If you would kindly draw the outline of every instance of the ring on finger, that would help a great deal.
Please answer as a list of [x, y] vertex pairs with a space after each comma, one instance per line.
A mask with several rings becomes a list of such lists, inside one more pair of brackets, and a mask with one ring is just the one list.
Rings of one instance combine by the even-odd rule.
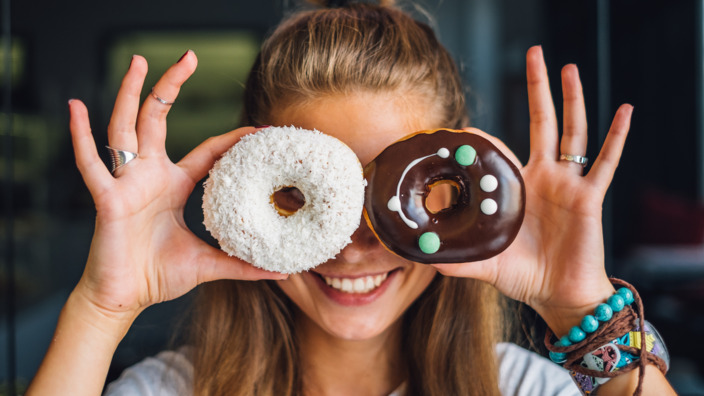
[[130, 151], [120, 150], [113, 148], [109, 146], [105, 146], [108, 150], [110, 155], [111, 161], [111, 174], [114, 174], [116, 170], [124, 166], [128, 163], [134, 159], [138, 157], [138, 154]]
[[583, 156], [568, 154], [561, 154], [559, 158], [560, 161], [566, 161], [575, 163], [583, 167], [585, 167], [586, 166], [588, 162], [588, 158]]
[[559, 158], [560, 161], [566, 161], [575, 163], [584, 167], [586, 166], [588, 162], [588, 158], [583, 156], [567, 154], [561, 154]]
[[171, 101], [171, 102], [166, 100], [162, 98], [155, 92], [154, 87], [152, 87], [151, 92], [151, 96], [159, 102], [165, 105], [167, 105], [169, 106], [174, 104], [176, 102]]

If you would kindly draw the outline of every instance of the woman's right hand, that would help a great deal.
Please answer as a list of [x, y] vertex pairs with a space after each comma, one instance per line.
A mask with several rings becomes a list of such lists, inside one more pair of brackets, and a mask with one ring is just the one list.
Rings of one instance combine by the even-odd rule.
[[[100, 158], [90, 129], [87, 108], [78, 99], [70, 102], [71, 130], [77, 165], [96, 205], [97, 215], [94, 235], [85, 271], [74, 293], [79, 295], [95, 308], [107, 315], [133, 318], [147, 306], [179, 297], [201, 283], [218, 279], [284, 279], [285, 275], [264, 271], [227, 255], [196, 237], [186, 226], [183, 216], [184, 206], [196, 183], [204, 177], [217, 159], [243, 135], [253, 132], [255, 128], [243, 128], [207, 140], [176, 164], [170, 162], [165, 149], [166, 117], [170, 107], [149, 95], [140, 108], [140, 96], [148, 65], [143, 57], [134, 56], [118, 94], [108, 131], [109, 146], [118, 149], [138, 153], [138, 157], [111, 174]], [[164, 74], [153, 89], [160, 97], [173, 102], [181, 86], [195, 70], [197, 62], [195, 54], [190, 50]]]
[[[138, 157], [111, 174], [100, 158], [90, 129], [87, 108], [78, 100], [70, 100], [71, 130], [77, 165], [96, 205], [97, 216], [93, 240], [83, 275], [61, 312], [55, 333], [44, 359], [25, 395], [101, 395], [114, 352], [137, 315], [149, 305], [179, 297], [201, 283], [218, 279], [284, 279], [285, 275], [264, 271], [234, 258], [200, 240], [187, 228], [183, 216], [185, 203], [196, 183], [204, 177], [217, 159], [243, 135], [253, 132], [256, 128], [244, 128], [209, 139], [176, 164], [170, 161], [165, 151], [166, 117], [170, 107], [149, 96], [140, 108], [140, 95], [147, 70], [146, 59], [135, 55], [120, 88], [108, 130], [109, 145], [114, 148], [138, 153]], [[189, 51], [163, 75], [153, 89], [165, 100], [174, 100], [181, 86], [194, 71], [197, 63], [195, 55]]]

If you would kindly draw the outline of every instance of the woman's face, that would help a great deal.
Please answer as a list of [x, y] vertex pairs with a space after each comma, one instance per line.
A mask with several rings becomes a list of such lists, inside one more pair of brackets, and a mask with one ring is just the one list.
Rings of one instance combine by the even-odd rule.
[[[289, 279], [278, 282], [279, 286], [309, 319], [329, 335], [346, 340], [365, 340], [384, 333], [426, 288], [437, 272], [433, 267], [408, 261], [389, 252], [380, 243], [362, 218], [360, 227], [352, 237], [352, 243], [333, 259], [307, 272], [291, 275]], [[345, 95], [327, 96], [305, 104], [285, 108], [275, 113], [271, 121], [275, 125], [291, 125], [307, 129], [316, 129], [341, 140], [354, 150], [363, 166], [367, 164], [388, 145], [412, 132], [435, 127], [435, 120], [427, 116], [429, 108], [400, 95], [365, 93], [356, 93]]]

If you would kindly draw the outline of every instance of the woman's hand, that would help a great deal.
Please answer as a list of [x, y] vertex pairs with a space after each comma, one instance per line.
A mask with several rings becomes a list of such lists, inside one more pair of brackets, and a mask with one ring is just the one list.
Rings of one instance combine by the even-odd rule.
[[526, 210], [524, 222], [514, 242], [501, 254], [489, 260], [462, 264], [436, 264], [436, 268], [445, 275], [471, 277], [487, 281], [511, 298], [525, 302], [535, 309], [558, 335], [562, 335], [614, 291], [604, 270], [604, 249], [602, 225], [602, 203], [618, 163], [630, 124], [632, 105], [622, 105], [618, 110], [603, 146], [588, 174], [584, 175], [582, 165], [559, 159], [560, 154], [585, 155], [587, 144], [587, 123], [582, 89], [576, 66], [567, 64], [562, 71], [564, 110], [562, 139], [558, 135], [558, 126], [541, 47], [533, 47], [527, 53], [527, 72], [530, 115], [530, 159], [521, 171], [526, 187]]
[[[79, 100], [70, 101], [71, 129], [77, 164], [96, 205], [97, 215], [94, 237], [85, 271], [74, 293], [78, 293], [105, 314], [134, 316], [149, 305], [179, 297], [201, 283], [217, 279], [283, 279], [284, 275], [257, 269], [210, 246], [195, 236], [186, 226], [183, 216], [185, 203], [196, 183], [204, 177], [217, 159], [242, 136], [256, 129], [244, 128], [207, 140], [175, 165], [170, 161], [165, 151], [166, 119], [170, 106], [148, 96], [140, 108], [139, 99], [147, 69], [145, 58], [134, 56], [118, 94], [108, 131], [109, 146], [118, 149], [138, 153], [138, 157], [111, 174], [99, 157], [90, 129], [86, 107]], [[163, 75], [153, 89], [160, 97], [169, 101], [175, 100], [181, 86], [194, 71], [197, 63], [196, 55], [190, 50]]]
[[[253, 132], [256, 128], [244, 128], [207, 140], [176, 164], [169, 160], [165, 151], [166, 119], [170, 106], [149, 95], [140, 109], [140, 94], [147, 70], [146, 59], [135, 55], [118, 94], [108, 131], [109, 145], [116, 149], [138, 153], [138, 157], [111, 174], [100, 158], [90, 129], [87, 110], [84, 104], [77, 100], [70, 101], [71, 130], [77, 165], [96, 205], [97, 215], [94, 236], [83, 276], [62, 309], [54, 336], [44, 359], [26, 394], [31, 395], [57, 394], [96, 395], [101, 393], [114, 352], [137, 315], [149, 305], [179, 297], [201, 283], [217, 279], [282, 279], [287, 276], [258, 269], [206, 244], [189, 231], [184, 221], [183, 210], [187, 199], [197, 182], [204, 177], [217, 159], [243, 135]], [[175, 99], [181, 86], [194, 71], [197, 63], [195, 55], [189, 51], [163, 75], [153, 89], [161, 98], [170, 101]]]

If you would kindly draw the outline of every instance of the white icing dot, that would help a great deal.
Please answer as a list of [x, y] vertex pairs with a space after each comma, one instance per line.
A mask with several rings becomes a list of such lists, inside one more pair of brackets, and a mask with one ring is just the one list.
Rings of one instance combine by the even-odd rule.
[[450, 154], [450, 151], [446, 148], [440, 148], [437, 153], [438, 156], [442, 158], [448, 158]]
[[387, 205], [388, 209], [392, 211], [397, 211], [401, 210], [401, 205], [400, 200], [398, 196], [394, 196], [388, 201]]
[[479, 185], [480, 183], [480, 188], [485, 192], [493, 192], [498, 186], [498, 181], [496, 177], [492, 175], [486, 175], [481, 178]]
[[480, 206], [481, 212], [487, 215], [491, 215], [497, 212], [498, 208], [497, 202], [492, 199], [486, 199], [481, 202]]

